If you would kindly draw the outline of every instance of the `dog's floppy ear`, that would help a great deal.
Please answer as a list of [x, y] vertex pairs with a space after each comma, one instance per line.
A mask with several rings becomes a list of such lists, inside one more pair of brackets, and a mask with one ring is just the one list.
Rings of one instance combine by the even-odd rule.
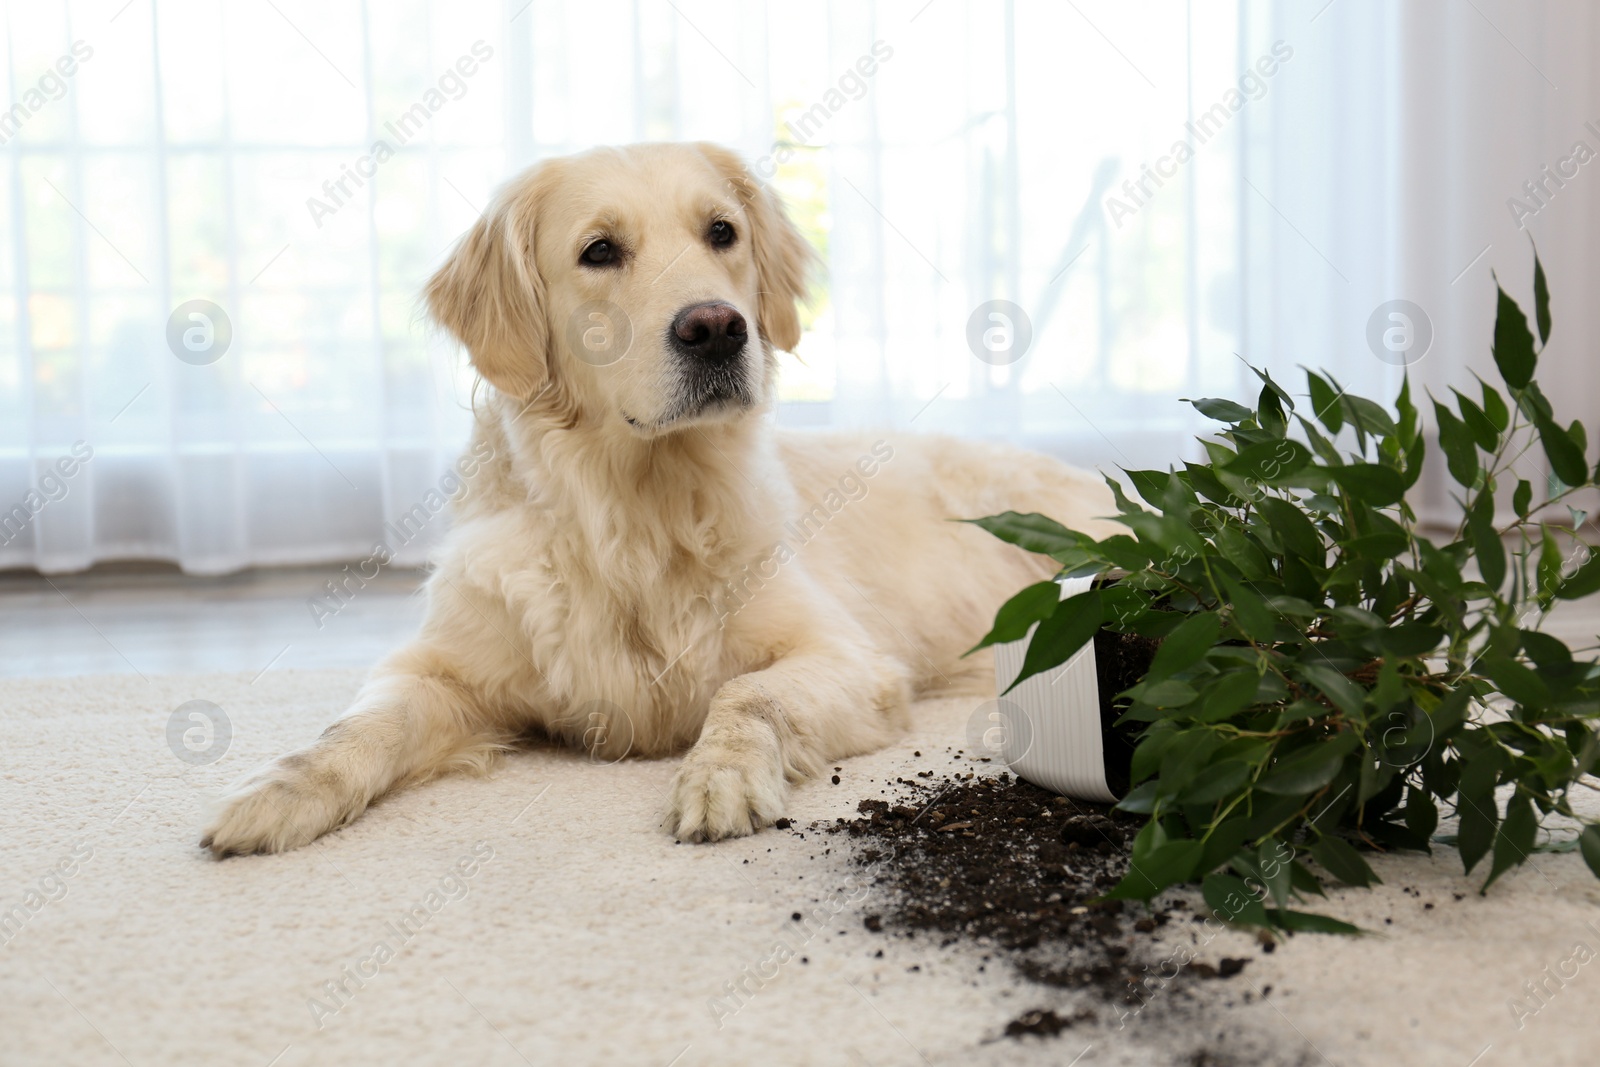
[[778, 349], [791, 351], [800, 341], [801, 327], [797, 303], [806, 298], [808, 277], [817, 255], [789, 219], [777, 194], [753, 175], [736, 154], [720, 146], [702, 142], [698, 148], [715, 165], [744, 208], [758, 279], [758, 328], [762, 337]]
[[533, 260], [533, 230], [536, 199], [530, 187], [503, 189], [489, 209], [460, 242], [426, 286], [426, 298], [432, 316], [465, 346], [477, 371], [501, 393], [528, 400], [543, 386], [548, 370], [548, 332], [544, 308], [544, 287]]

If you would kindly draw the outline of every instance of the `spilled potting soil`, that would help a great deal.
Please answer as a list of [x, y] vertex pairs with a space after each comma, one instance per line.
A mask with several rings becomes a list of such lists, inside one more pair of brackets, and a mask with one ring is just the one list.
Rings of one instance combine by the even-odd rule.
[[1248, 966], [1248, 958], [1209, 957], [1204, 944], [1217, 927], [1174, 893], [1150, 907], [1100, 899], [1125, 873], [1132, 839], [1143, 821], [1140, 817], [1056, 795], [1009, 775], [956, 774], [942, 779], [895, 779], [896, 798], [861, 800], [856, 818], [814, 825], [813, 830], [850, 839], [854, 863], [868, 871], [883, 905], [863, 918], [867, 929], [892, 937], [934, 936], [942, 947], [966, 943], [982, 950], [980, 966], [1009, 965], [1031, 983], [1060, 990], [1082, 990], [1080, 1010], [1041, 1009], [1025, 1012], [1004, 1026], [1005, 1037], [1050, 1036], [1084, 1021], [1119, 1027], [1161, 1001], [1172, 1004], [1187, 1000], [1198, 982], [1231, 978]]

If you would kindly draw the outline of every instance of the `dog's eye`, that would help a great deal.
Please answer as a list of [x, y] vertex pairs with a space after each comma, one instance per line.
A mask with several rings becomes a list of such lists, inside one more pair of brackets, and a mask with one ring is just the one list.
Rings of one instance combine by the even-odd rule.
[[582, 252], [580, 258], [582, 263], [593, 266], [602, 266], [612, 263], [616, 257], [616, 249], [612, 243], [601, 238], [589, 244]]
[[731, 224], [724, 220], [717, 220], [711, 224], [707, 236], [712, 246], [725, 247], [733, 244], [736, 238], [736, 233]]

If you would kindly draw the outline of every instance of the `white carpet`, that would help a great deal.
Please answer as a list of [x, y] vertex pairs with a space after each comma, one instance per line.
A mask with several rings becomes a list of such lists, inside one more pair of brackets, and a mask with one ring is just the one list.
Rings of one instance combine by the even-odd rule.
[[[861, 924], [876, 902], [848, 899], [850, 870], [828, 841], [775, 832], [713, 846], [674, 845], [656, 826], [673, 761], [594, 766], [564, 752], [517, 753], [490, 779], [450, 779], [388, 798], [351, 827], [297, 853], [214, 862], [195, 845], [203, 798], [255, 762], [312, 739], [357, 690], [359, 674], [333, 671], [179, 677], [12, 680], [0, 700], [0, 913], [19, 907], [26, 921], [0, 933], [0, 1064], [296, 1065], [362, 1063], [939, 1064], [1184, 1062], [1201, 1047], [1214, 1063], [1566, 1064], [1593, 1060], [1600, 962], [1566, 965], [1567, 977], [1518, 1031], [1507, 1003], [1571, 956], [1578, 941], [1600, 952], [1600, 888], [1575, 855], [1546, 856], [1479, 899], [1452, 854], [1377, 860], [1385, 887], [1340, 893], [1326, 909], [1384, 934], [1355, 941], [1301, 936], [1265, 956], [1241, 935], [1225, 934], [1200, 956], [1250, 955], [1242, 978], [1203, 983], [1211, 1004], [1154, 1003], [1125, 1030], [1083, 1025], [1048, 1041], [997, 1038], [1005, 1023], [1027, 1009], [1067, 1004], [1059, 993], [1015, 981], [1003, 963], [978, 972], [978, 951], [868, 934]], [[840, 785], [817, 781], [795, 792], [789, 814], [803, 822], [846, 814], [894, 775], [947, 767], [972, 707], [946, 700], [918, 707], [919, 733], [889, 752], [844, 763]], [[192, 698], [224, 707], [235, 732], [227, 756], [205, 767], [180, 762], [165, 741], [169, 713]], [[726, 984], [763, 968], [780, 940], [800, 950], [737, 1013], [727, 1017]], [[808, 941], [791, 913], [839, 912]], [[372, 958], [380, 941], [398, 951], [383, 963]], [[323, 984], [344, 980], [337, 998]]]

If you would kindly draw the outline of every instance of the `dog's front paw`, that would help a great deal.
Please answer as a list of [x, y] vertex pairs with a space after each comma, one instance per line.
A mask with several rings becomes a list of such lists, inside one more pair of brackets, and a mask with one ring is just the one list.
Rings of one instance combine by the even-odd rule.
[[666, 821], [668, 830], [681, 841], [713, 841], [750, 834], [778, 819], [783, 814], [787, 785], [775, 737], [766, 729], [766, 737], [757, 740], [702, 738], [686, 757], [673, 782]]
[[351, 818], [354, 814], [332, 787], [332, 782], [321, 782], [305, 774], [291, 762], [297, 757], [288, 757], [235, 785], [219, 802], [199, 843], [218, 858], [253, 853], [278, 853], [303, 846]]

